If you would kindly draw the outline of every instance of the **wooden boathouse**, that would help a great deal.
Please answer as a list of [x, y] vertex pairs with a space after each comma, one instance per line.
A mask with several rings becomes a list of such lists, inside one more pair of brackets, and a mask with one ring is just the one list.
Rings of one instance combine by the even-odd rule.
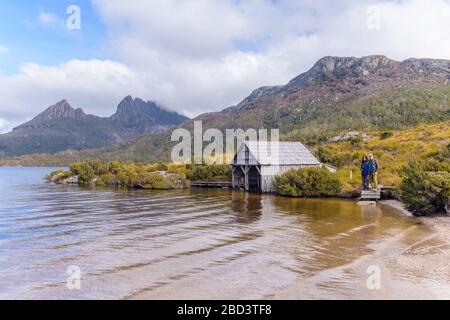
[[323, 166], [301, 142], [279, 142], [257, 141], [246, 141], [240, 147], [234, 157], [232, 163], [232, 188], [242, 188], [246, 191], [273, 192], [273, 183], [275, 176], [283, 173], [291, 169], [295, 169], [314, 166]]

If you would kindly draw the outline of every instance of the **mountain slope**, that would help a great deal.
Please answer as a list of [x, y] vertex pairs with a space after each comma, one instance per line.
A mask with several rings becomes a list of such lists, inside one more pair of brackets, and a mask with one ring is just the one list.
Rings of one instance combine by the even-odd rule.
[[103, 118], [85, 114], [82, 109], [73, 109], [67, 101], [63, 100], [48, 108], [31, 120], [15, 128], [9, 133], [0, 135], [0, 158], [37, 153], [54, 153], [69, 149], [78, 150], [97, 148], [137, 138], [143, 135], [158, 132], [178, 125], [187, 120], [187, 118], [176, 113], [165, 110], [158, 106], [153, 102], [145, 102], [139, 98], [133, 100], [129, 95], [119, 105], [115, 114], [109, 118]]
[[[368, 128], [398, 128], [414, 125], [420, 122], [432, 122], [444, 120], [449, 109], [450, 61], [446, 60], [416, 59], [409, 59], [402, 62], [391, 60], [383, 56], [371, 56], [360, 58], [326, 57], [320, 60], [308, 71], [293, 79], [285, 86], [268, 87], [257, 89], [239, 105], [218, 113], [206, 114], [199, 117], [211, 127], [221, 127], [221, 123], [228, 127], [278, 127], [282, 132], [287, 133], [294, 129], [300, 129], [305, 133], [319, 129], [323, 131]], [[396, 121], [391, 121], [394, 114]], [[413, 116], [419, 112], [418, 118]]]
[[[348, 57], [326, 57], [319, 60], [311, 69], [295, 78], [285, 85], [259, 88], [237, 105], [218, 112], [204, 114], [184, 123], [183, 127], [192, 130], [194, 120], [203, 120], [203, 129], [212, 128], [224, 129], [229, 128], [279, 128], [284, 139], [299, 140], [309, 143], [324, 141], [329, 137], [343, 131], [358, 130], [366, 131], [377, 130], [396, 130], [414, 127], [421, 124], [442, 122], [450, 119], [450, 61], [433, 59], [409, 59], [401, 62], [392, 60], [382, 56], [369, 56], [360, 58]], [[145, 161], [168, 160], [174, 143], [170, 142], [171, 130], [110, 147], [78, 153], [67, 153], [58, 155], [57, 161], [88, 159]]]

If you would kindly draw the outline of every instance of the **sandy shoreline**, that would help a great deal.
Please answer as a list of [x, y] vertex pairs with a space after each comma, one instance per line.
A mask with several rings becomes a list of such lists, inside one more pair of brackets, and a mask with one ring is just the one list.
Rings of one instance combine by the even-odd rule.
[[404, 204], [401, 202], [397, 200], [383, 200], [379, 202], [379, 204], [389, 206], [396, 209], [400, 211], [407, 216], [412, 217], [413, 217], [413, 214], [405, 208]]
[[411, 244], [397, 257], [391, 261], [392, 269], [398, 270], [404, 274], [422, 274], [429, 286], [427, 288], [430, 292], [430, 296], [426, 299], [450, 299], [450, 217], [441, 216], [423, 217], [414, 217], [404, 206], [401, 202], [394, 200], [387, 200], [379, 202], [380, 204], [390, 206], [398, 210], [404, 214], [417, 220], [418, 225], [424, 225], [432, 230], [432, 234]]
[[[173, 284], [156, 289], [142, 292], [131, 299], [143, 299], [184, 298], [192, 296], [191, 289], [195, 288], [195, 298], [199, 299], [238, 298], [275, 299], [417, 299], [450, 299], [450, 221], [443, 217], [424, 218], [414, 217], [406, 210], [400, 201], [388, 200], [375, 203], [366, 203], [366, 217], [373, 217], [384, 205], [396, 210], [386, 210], [386, 215], [397, 215], [396, 211], [415, 222], [410, 227], [374, 243], [369, 245], [370, 249], [366, 254], [347, 263], [320, 270], [311, 275], [301, 275], [287, 272], [278, 265], [266, 265], [258, 259], [241, 259], [233, 266], [220, 268], [212, 273], [193, 275]], [[369, 290], [366, 284], [367, 270], [369, 266], [378, 266], [381, 272], [381, 288], [377, 290]], [[259, 282], [267, 282], [266, 291], [255, 290]], [[252, 284], [256, 286], [254, 291], [248, 292], [248, 288], [242, 284]], [[244, 273], [239, 278], [240, 270], [253, 269], [251, 274]], [[367, 231], [378, 227], [374, 223], [365, 226]], [[278, 280], [275, 284], [267, 280], [275, 276]], [[338, 235], [344, 238], [349, 235], [345, 233]], [[361, 229], [355, 232], [366, 232]], [[233, 279], [230, 284], [227, 278]]]

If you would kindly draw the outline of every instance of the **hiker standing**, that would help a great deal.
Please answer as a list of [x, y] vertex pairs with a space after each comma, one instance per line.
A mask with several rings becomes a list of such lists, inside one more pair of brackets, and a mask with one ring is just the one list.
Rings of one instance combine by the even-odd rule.
[[368, 190], [369, 188], [369, 180], [371, 172], [371, 167], [368, 156], [366, 155], [364, 155], [361, 162], [361, 166], [362, 186], [362, 190]]
[[379, 164], [377, 160], [375, 159], [374, 158], [373, 154], [369, 154], [370, 174], [370, 182], [371, 180], [372, 188], [376, 191], [378, 191], [378, 176]]

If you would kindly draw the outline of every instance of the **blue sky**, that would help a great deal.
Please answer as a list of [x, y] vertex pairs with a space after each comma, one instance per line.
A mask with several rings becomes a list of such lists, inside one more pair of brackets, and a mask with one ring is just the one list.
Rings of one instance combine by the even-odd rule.
[[[1, 15], [0, 24], [0, 45], [8, 47], [8, 52], [1, 57], [0, 68], [3, 74], [12, 74], [18, 72], [19, 65], [24, 62], [33, 62], [46, 65], [53, 65], [62, 63], [71, 59], [99, 59], [114, 58], [105, 47], [106, 29], [99, 16], [93, 9], [91, 2], [86, 0], [71, 1], [65, 0], [29, 0], [25, 1], [0, 1], [0, 8]], [[82, 9], [82, 29], [72, 31], [61, 27], [68, 15], [66, 11], [68, 6], [75, 3]], [[43, 14], [50, 14], [60, 19], [45, 24], [38, 18]]]
[[[0, 0], [0, 134], [29, 119], [56, 102], [65, 99], [75, 107], [82, 107], [86, 112], [102, 116], [112, 115], [122, 98], [128, 95], [158, 102], [168, 108], [189, 116], [222, 109], [238, 103], [258, 87], [283, 84], [308, 69], [322, 56], [361, 56], [381, 54], [398, 61], [412, 57], [450, 59], [450, 0], [264, 0], [26, 0], [16, 1]], [[67, 7], [74, 4], [81, 8], [81, 30], [75, 31], [68, 30], [65, 25]]]

